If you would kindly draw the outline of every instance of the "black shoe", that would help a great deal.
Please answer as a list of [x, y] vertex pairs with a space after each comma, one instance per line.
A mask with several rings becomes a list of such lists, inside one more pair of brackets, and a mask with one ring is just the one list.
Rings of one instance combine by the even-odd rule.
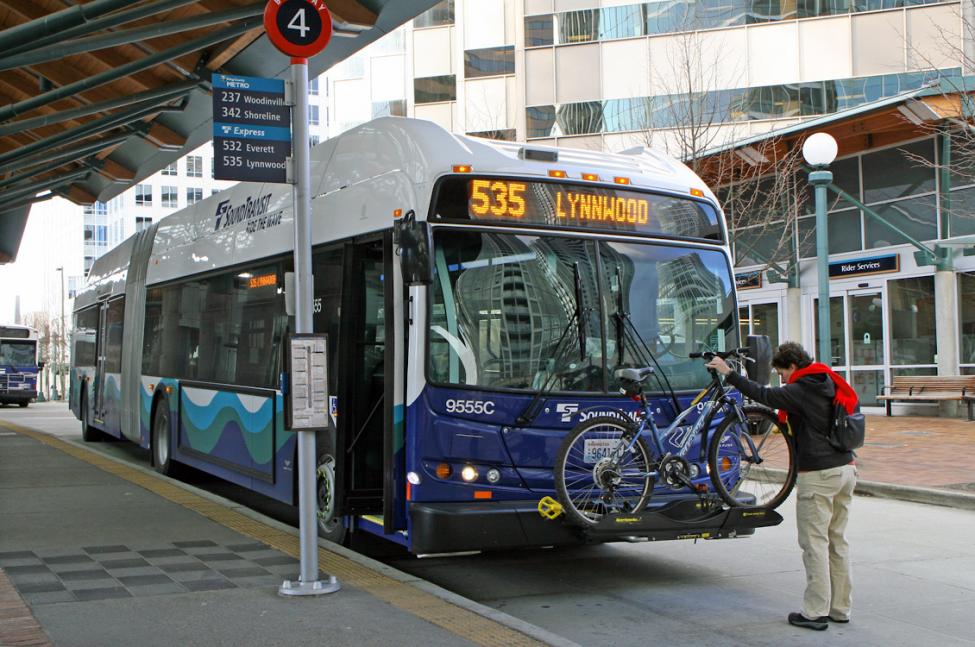
[[841, 624], [845, 624], [850, 622], [850, 618], [844, 619], [835, 618], [832, 616], [827, 616], [827, 617], [830, 623], [831, 622]]
[[788, 622], [793, 625], [820, 631], [828, 629], [828, 616], [824, 616], [814, 619], [808, 619], [799, 612], [791, 612], [788, 617]]

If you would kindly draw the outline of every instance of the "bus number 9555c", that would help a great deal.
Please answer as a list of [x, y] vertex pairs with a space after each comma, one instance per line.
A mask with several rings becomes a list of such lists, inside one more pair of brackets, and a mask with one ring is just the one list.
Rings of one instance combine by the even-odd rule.
[[485, 401], [454, 399], [447, 399], [445, 403], [446, 409], [448, 413], [462, 413], [482, 415], [493, 415], [495, 411], [495, 403], [492, 401]]

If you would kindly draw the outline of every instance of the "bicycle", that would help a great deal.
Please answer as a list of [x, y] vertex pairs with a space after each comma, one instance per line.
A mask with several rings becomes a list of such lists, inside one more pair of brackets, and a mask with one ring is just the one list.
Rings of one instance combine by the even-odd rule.
[[[600, 416], [581, 422], [563, 439], [555, 464], [556, 493], [569, 520], [577, 525], [594, 526], [607, 514], [636, 514], [646, 509], [659, 479], [673, 490], [689, 489], [703, 500], [714, 498], [701, 478], [699, 467], [686, 458], [695, 437], [700, 437], [700, 464], [706, 459], [712, 487], [727, 506], [774, 509], [789, 496], [797, 476], [795, 442], [788, 428], [782, 425], [772, 411], [762, 407], [744, 407], [728, 393], [716, 371], [709, 369], [713, 381], [666, 428], [660, 429], [655, 422], [643, 388], [644, 383], [654, 372], [653, 367], [617, 369], [615, 375], [622, 385], [621, 392], [639, 402], [640, 407], [633, 420], [622, 411], [616, 416]], [[741, 362], [747, 359], [747, 348], [740, 348], [725, 352], [691, 353], [690, 358], [709, 361], [715, 357]], [[712, 422], [720, 412], [724, 419], [708, 438]], [[684, 423], [694, 411], [700, 414], [693, 424]]]

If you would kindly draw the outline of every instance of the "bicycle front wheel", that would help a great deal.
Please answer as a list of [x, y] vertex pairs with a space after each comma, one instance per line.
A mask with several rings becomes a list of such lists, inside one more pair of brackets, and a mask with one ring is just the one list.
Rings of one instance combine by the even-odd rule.
[[645, 441], [638, 436], [634, 425], [613, 417], [600, 417], [583, 422], [572, 430], [563, 441], [556, 459], [554, 474], [557, 495], [570, 522], [584, 527], [595, 525], [608, 513], [639, 513], [645, 508], [652, 494], [653, 480], [650, 475], [651, 453]]
[[742, 423], [734, 414], [726, 416], [712, 437], [709, 448], [708, 461], [711, 480], [717, 492], [730, 506], [757, 507], [773, 510], [789, 496], [797, 476], [795, 443], [787, 426], [781, 423], [770, 410], [748, 407], [745, 411], [746, 422]]

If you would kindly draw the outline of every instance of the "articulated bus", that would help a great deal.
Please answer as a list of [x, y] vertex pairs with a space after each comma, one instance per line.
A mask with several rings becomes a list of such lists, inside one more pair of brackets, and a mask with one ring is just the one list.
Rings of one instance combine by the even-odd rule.
[[0, 404], [17, 404], [21, 407], [27, 407], [37, 396], [39, 369], [43, 367], [43, 362], [38, 362], [38, 332], [30, 327], [15, 325], [0, 325]]
[[[658, 486], [648, 523], [594, 536], [539, 515], [538, 500], [554, 494], [553, 463], [562, 437], [581, 420], [608, 410], [635, 410], [636, 403], [620, 397], [613, 373], [618, 366], [642, 366], [650, 354], [658, 367], [653, 399], [662, 424], [711, 380], [702, 362], [687, 356], [705, 346], [719, 351], [739, 345], [734, 282], [725, 221], [713, 195], [686, 166], [653, 151], [607, 154], [484, 140], [451, 134], [428, 121], [383, 117], [317, 145], [312, 150], [314, 331], [328, 334], [329, 429], [317, 432], [319, 535], [341, 542], [349, 531], [375, 533], [420, 554], [645, 538], [726, 537], [752, 533], [762, 523], [726, 513], [702, 522], [695, 493]], [[165, 474], [186, 464], [286, 503], [296, 504], [296, 438], [286, 421], [284, 351], [295, 321], [287, 313], [284, 275], [292, 270], [293, 222], [290, 186], [242, 183], [154, 223], [96, 261], [74, 311], [76, 335], [70, 399], [87, 441], [111, 435], [148, 447], [154, 467]], [[696, 481], [707, 483], [704, 459], [690, 466]]]

